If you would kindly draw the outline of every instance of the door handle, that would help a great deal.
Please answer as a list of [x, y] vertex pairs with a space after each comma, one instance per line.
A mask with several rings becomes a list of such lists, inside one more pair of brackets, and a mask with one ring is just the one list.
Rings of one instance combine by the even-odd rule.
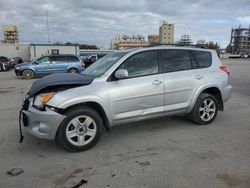
[[151, 83], [156, 86], [157, 86], [163, 83], [162, 81], [156, 80]]
[[204, 77], [201, 75], [196, 75], [195, 78], [196, 79], [200, 80], [201, 79]]

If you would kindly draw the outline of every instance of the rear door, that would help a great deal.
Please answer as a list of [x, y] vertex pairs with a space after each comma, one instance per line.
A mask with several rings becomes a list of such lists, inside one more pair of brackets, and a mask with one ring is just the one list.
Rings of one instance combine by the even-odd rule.
[[186, 50], [173, 49], [161, 50], [161, 65], [162, 73], [164, 73], [165, 89], [165, 112], [177, 111], [181, 111], [185, 112], [187, 109], [191, 101], [195, 91], [204, 83], [204, 76], [205, 78], [204, 72], [199, 70], [197, 63], [191, 54], [190, 51]]
[[72, 68], [77, 68], [79, 70], [81, 67], [81, 63], [78, 57], [77, 57], [73, 55], [69, 56], [66, 56], [67, 68], [67, 69]]
[[127, 69], [129, 76], [127, 79], [115, 80], [109, 81], [110, 89], [110, 95], [113, 114], [113, 120], [118, 121], [126, 119], [137, 118], [145, 116], [164, 112], [164, 87], [163, 76], [159, 74], [159, 66], [158, 51], [154, 50], [155, 51], [146, 51], [135, 54], [130, 57], [122, 63], [119, 69]]
[[55, 73], [60, 73], [67, 72], [67, 63], [66, 56], [62, 55], [55, 55], [50, 57], [52, 64], [52, 71]]

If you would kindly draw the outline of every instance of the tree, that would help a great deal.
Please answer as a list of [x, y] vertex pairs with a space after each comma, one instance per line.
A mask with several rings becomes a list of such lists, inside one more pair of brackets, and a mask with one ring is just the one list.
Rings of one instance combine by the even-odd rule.
[[79, 46], [80, 49], [97, 49], [95, 50], [99, 49], [99, 47], [95, 45], [81, 44]]
[[217, 51], [217, 54], [220, 54], [220, 47], [218, 43], [217, 42], [215, 43], [211, 41], [210, 41], [206, 43], [206, 47], [210, 49], [213, 49]]

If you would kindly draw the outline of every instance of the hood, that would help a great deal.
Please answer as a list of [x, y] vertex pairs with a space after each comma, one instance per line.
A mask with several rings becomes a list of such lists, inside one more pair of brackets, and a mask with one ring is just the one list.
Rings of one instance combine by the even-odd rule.
[[33, 83], [28, 93], [29, 96], [31, 97], [38, 93], [44, 92], [55, 91], [63, 90], [75, 87], [84, 86], [82, 85], [87, 85], [91, 84], [95, 77], [82, 75], [81, 74], [65, 73], [55, 73], [57, 74], [52, 74], [43, 78], [39, 79], [34, 82]]
[[24, 67], [32, 64], [32, 62], [26, 62], [24, 63], [22, 63], [15, 66], [17, 67]]

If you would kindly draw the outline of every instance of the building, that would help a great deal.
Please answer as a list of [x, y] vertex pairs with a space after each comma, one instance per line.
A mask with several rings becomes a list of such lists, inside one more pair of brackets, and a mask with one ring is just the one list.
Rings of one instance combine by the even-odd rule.
[[239, 27], [231, 29], [231, 36], [230, 43], [227, 48], [227, 52], [229, 53], [236, 54], [246, 54], [250, 55], [250, 25], [249, 28], [241, 28], [241, 26], [239, 26]]
[[206, 41], [202, 39], [199, 40], [198, 39], [196, 45], [199, 46], [204, 46], [206, 43]]
[[4, 43], [0, 43], [0, 56], [13, 57], [21, 57], [24, 61], [30, 60], [30, 45], [28, 44], [22, 44]]
[[160, 26], [159, 31], [159, 40], [160, 44], [173, 44], [174, 42], [174, 24], [170, 24], [164, 21], [162, 25]]
[[111, 41], [110, 48], [114, 50], [126, 49], [131, 48], [135, 48], [144, 47], [148, 45], [145, 40], [145, 37], [141, 35], [131, 35], [133, 36], [127, 35], [116, 35]]
[[180, 40], [177, 42], [179, 46], [180, 45], [187, 46], [192, 44], [192, 41], [190, 35], [184, 34], [186, 35], [182, 35]]
[[64, 44], [30, 44], [30, 59], [34, 59], [40, 57], [44, 55], [57, 54], [79, 54], [79, 44], [64, 45]]
[[159, 44], [160, 43], [160, 39], [158, 34], [152, 34], [148, 36], [148, 44], [150, 45]]
[[18, 28], [16, 26], [12, 25], [4, 25], [2, 28], [4, 36], [4, 39], [1, 41], [4, 43], [13, 43], [11, 44], [19, 43], [19, 37]]

